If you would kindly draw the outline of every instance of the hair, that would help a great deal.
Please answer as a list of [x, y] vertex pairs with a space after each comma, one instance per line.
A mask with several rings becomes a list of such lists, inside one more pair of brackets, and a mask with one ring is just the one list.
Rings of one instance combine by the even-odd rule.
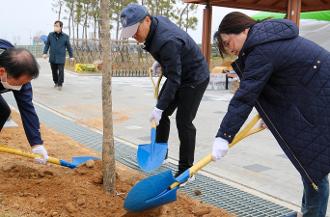
[[258, 22], [250, 17], [240, 12], [233, 12], [226, 15], [221, 22], [216, 33], [215, 33], [213, 37], [216, 44], [219, 50], [221, 57], [224, 58], [224, 55], [227, 54], [220, 34], [239, 34], [245, 30], [246, 29], [250, 28]]
[[63, 25], [63, 22], [58, 20], [53, 23], [55, 24], [59, 23], [59, 24], [62, 29]]
[[27, 50], [23, 48], [8, 48], [7, 50], [3, 52], [0, 56], [0, 67], [1, 67], [5, 68], [8, 75], [16, 79], [23, 75], [27, 75], [33, 78], [33, 79], [38, 77], [39, 75], [39, 66], [34, 56]]

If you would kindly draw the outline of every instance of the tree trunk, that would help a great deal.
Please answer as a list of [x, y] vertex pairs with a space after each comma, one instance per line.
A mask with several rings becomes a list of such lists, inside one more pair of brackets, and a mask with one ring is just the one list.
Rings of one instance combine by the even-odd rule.
[[[77, 38], [77, 43], [80, 43], [79, 42], [79, 23], [77, 22], [76, 30]], [[76, 44], [78, 45], [80, 44]]]
[[[116, 39], [118, 42], [119, 38], [120, 24], [120, 11], [117, 12], [116, 23]], [[116, 3], [118, 3], [118, 7], [123, 6], [123, 1], [121, 0]]]
[[118, 42], [119, 38], [119, 33], [120, 25], [120, 21], [119, 14], [116, 20], [116, 39]]
[[82, 31], [81, 40], [82, 44], [84, 44], [84, 40], [85, 28], [83, 23], [82, 27]]
[[189, 6], [187, 3], [186, 5], [181, 12], [179, 16], [178, 24], [180, 28], [182, 28], [183, 22], [183, 16], [186, 11], [187, 9], [188, 11], [188, 6]]
[[93, 36], [94, 42], [97, 38], [97, 27], [98, 23], [97, 18], [98, 17], [94, 16], [94, 25]]
[[185, 32], [188, 32], [188, 28], [189, 14], [189, 7], [187, 7], [186, 14], [186, 21]]
[[68, 21], [68, 29], [69, 33], [67, 34], [69, 34], [69, 38], [71, 38], [71, 16], [72, 18], [71, 14], [72, 13], [70, 13]]
[[85, 30], [83, 37], [86, 45], [87, 47], [88, 33], [88, 17], [89, 9], [88, 5], [85, 5], [85, 13], [84, 28], [85, 29], [84, 32]]
[[58, 16], [58, 20], [61, 20], [61, 16], [62, 6], [63, 2], [61, 1], [59, 1], [59, 9]]
[[111, 83], [112, 65], [110, 55], [111, 48], [110, 33], [109, 8], [108, 4], [108, 0], [100, 0], [100, 13], [101, 21], [100, 26], [101, 32], [100, 39], [101, 37], [102, 59], [102, 98], [103, 120], [103, 144], [102, 148], [103, 176], [103, 186], [105, 190], [110, 193], [114, 193], [115, 189], [115, 164], [114, 145], [113, 130], [112, 107]]
[[75, 26], [74, 17], [74, 12], [72, 12], [71, 24], [72, 32], [72, 36], [73, 44], [76, 44], [77, 46], [75, 39], [75, 28], [74, 24]]

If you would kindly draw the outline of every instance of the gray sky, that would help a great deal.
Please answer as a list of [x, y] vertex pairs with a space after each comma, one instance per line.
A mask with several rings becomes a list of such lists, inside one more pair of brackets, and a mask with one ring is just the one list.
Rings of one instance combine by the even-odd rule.
[[[1, 1], [0, 28], [1, 26], [0, 37], [9, 40], [14, 43], [21, 44], [30, 44], [34, 35], [38, 35], [41, 33], [46, 35], [53, 30], [53, 22], [57, 19], [57, 15], [52, 11], [52, 0], [31, 0], [27, 1], [23, 0], [0, 0]], [[216, 30], [223, 16], [232, 11], [238, 11], [235, 9], [213, 7], [213, 14], [212, 33]], [[189, 30], [188, 32], [194, 39], [197, 43], [201, 41], [202, 17], [203, 6], [199, 6], [196, 16], [197, 16], [199, 20], [198, 25], [195, 31]], [[250, 15], [257, 13], [253, 11], [242, 11]], [[64, 29], [64, 33], [68, 31]]]

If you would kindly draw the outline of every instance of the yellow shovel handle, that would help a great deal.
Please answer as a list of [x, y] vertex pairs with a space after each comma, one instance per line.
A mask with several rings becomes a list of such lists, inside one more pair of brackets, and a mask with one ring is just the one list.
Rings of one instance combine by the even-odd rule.
[[153, 119], [151, 122], [151, 128], [156, 128], [156, 123]]
[[[39, 158], [40, 156], [36, 154], [26, 152], [16, 149], [7, 147], [3, 145], [0, 145], [0, 152], [4, 152], [6, 153], [13, 154], [17, 155], [34, 159], [35, 158]], [[47, 162], [59, 165], [61, 165], [59, 159], [53, 157], [49, 157], [47, 161]]]
[[249, 123], [237, 134], [233, 140], [229, 145], [229, 147], [232, 147], [240, 141], [245, 138], [262, 130], [266, 128], [261, 127], [252, 129], [260, 119], [261, 119], [259, 114], [256, 114]]
[[[259, 128], [252, 129], [259, 120], [260, 118], [259, 114], [258, 114], [247, 124], [245, 128], [238, 133], [233, 140], [229, 145], [230, 148], [243, 139], [264, 129], [266, 129], [261, 127]], [[190, 177], [213, 160], [213, 158], [211, 154], [209, 154], [194, 165], [189, 169]], [[170, 189], [172, 189], [179, 185], [179, 182], [174, 182], [170, 187]]]
[[[237, 134], [233, 140], [229, 145], [230, 149], [232, 147], [240, 141], [245, 138], [260, 131], [264, 129], [265, 128], [258, 128], [252, 129], [257, 122], [259, 121], [260, 117], [261, 116], [257, 115], [247, 124], [247, 126]], [[211, 154], [209, 154], [197, 163], [190, 168], [190, 176], [191, 176], [197, 172], [199, 170], [208, 164], [213, 159]]]
[[162, 72], [158, 78], [157, 85], [154, 91], [154, 95], [155, 99], [158, 99], [159, 89], [161, 80], [162, 80], [163, 75]]
[[153, 80], [151, 69], [149, 71], [149, 76], [152, 82], [152, 83], [154, 90], [154, 97], [157, 101], [158, 98], [159, 88], [161, 80], [163, 76], [162, 72], [158, 78], [157, 84], [155, 84], [154, 79]]

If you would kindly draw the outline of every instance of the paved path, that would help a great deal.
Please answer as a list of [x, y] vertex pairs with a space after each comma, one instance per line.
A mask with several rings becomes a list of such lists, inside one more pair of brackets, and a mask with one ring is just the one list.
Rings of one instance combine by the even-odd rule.
[[[302, 185], [300, 176], [286, 157], [269, 131], [265, 130], [239, 143], [236, 147], [230, 150], [227, 156], [219, 162], [210, 164], [205, 170], [212, 174], [241, 185], [286, 202], [298, 211], [302, 193]], [[39, 78], [33, 81], [34, 93], [34, 100], [52, 109], [81, 123], [98, 123], [102, 119], [101, 102], [101, 76], [83, 76], [65, 72], [65, 81], [62, 91], [53, 88], [50, 67], [46, 60], [40, 59], [41, 72]], [[115, 113], [115, 119], [114, 132], [115, 136], [135, 144], [145, 143], [149, 142], [149, 115], [155, 103], [152, 94], [152, 86], [149, 78], [118, 78], [114, 77], [112, 85], [113, 91], [113, 109]], [[197, 129], [197, 144], [195, 158], [197, 160], [210, 153], [213, 140], [219, 126], [220, 121], [225, 113], [232, 94], [228, 91], [207, 89], [194, 123]], [[169, 144], [169, 155], [171, 159], [178, 159], [178, 141], [175, 123], [175, 116], [171, 117], [172, 125]]]

